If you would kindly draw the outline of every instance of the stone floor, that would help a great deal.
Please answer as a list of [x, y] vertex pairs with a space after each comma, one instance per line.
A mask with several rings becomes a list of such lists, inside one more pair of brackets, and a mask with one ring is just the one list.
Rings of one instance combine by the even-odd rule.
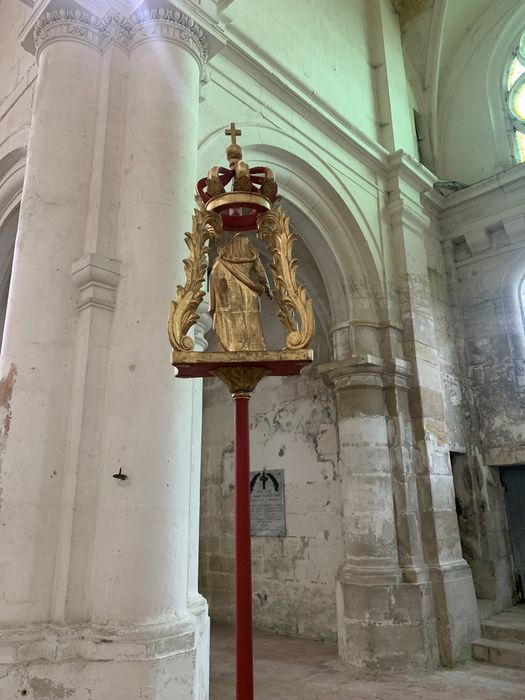
[[[451, 670], [441, 670], [430, 673], [408, 674], [388, 674], [371, 678], [349, 674], [337, 660], [335, 645], [299, 640], [292, 640], [256, 634], [254, 646], [255, 666], [255, 700], [525, 700], [525, 671], [494, 666], [473, 661]], [[234, 632], [230, 627], [214, 626], [212, 632], [211, 677], [210, 700], [234, 700]]]

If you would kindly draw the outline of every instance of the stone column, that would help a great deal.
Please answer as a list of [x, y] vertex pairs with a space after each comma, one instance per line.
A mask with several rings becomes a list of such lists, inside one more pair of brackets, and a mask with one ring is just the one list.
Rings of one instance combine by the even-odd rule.
[[[66, 444], [72, 395], [72, 369], [74, 364], [78, 292], [71, 276], [72, 263], [83, 254], [89, 199], [89, 186], [95, 137], [96, 113], [100, 64], [99, 29], [88, 21], [79, 22], [65, 13], [48, 22], [45, 17], [39, 25], [37, 46], [38, 74], [34, 98], [26, 171], [0, 366], [2, 391], [1, 468], [0, 474], [2, 539], [0, 551], [0, 620], [3, 625], [19, 625], [48, 621], [52, 605], [62, 492], [66, 475]], [[83, 31], [83, 35], [73, 33], [76, 29]]]
[[99, 525], [102, 533], [97, 554], [97, 579], [93, 605], [93, 616], [101, 621], [140, 621], [146, 619], [155, 624], [186, 617], [188, 525], [193, 382], [173, 379], [166, 339], [167, 305], [183, 275], [181, 260], [187, 255], [183, 232], [191, 225], [196, 168], [200, 65], [204, 48], [199, 37], [165, 12], [151, 10], [134, 17], [129, 72], [126, 133], [120, 215], [121, 223], [117, 248], [122, 277], [115, 312], [111, 344], [104, 458], [109, 476], [121, 467], [130, 478], [124, 489], [114, 489], [115, 481], [102, 489]]
[[16, 697], [21, 693], [88, 700], [173, 700], [207, 699], [209, 628], [206, 604], [196, 589], [197, 556], [190, 557], [189, 547], [194, 545], [201, 413], [199, 383], [173, 379], [166, 325], [169, 302], [183, 276], [184, 232], [190, 228], [196, 172], [199, 91], [208, 45], [204, 30], [188, 15], [171, 8], [143, 10], [127, 19], [114, 13], [103, 20], [80, 10], [45, 11], [35, 30], [39, 69], [11, 303], [9, 307], [3, 356], [2, 507], [0, 513], [8, 535], [1, 552], [0, 580], [7, 595], [0, 604], [1, 621], [18, 629], [0, 634], [1, 696]]
[[432, 585], [440, 659], [442, 664], [450, 665], [470, 655], [470, 642], [479, 634], [479, 621], [471, 572], [462, 555], [455, 505], [454, 490], [446, 431], [439, 361], [436, 343], [424, 236], [430, 223], [421, 206], [420, 193], [427, 186], [415, 171], [413, 164], [399, 152], [392, 157], [392, 167], [387, 186], [389, 201], [387, 206], [404, 338], [403, 347], [406, 360], [410, 362], [412, 369], [408, 398], [414, 443], [413, 459], [416, 477], [424, 558], [429, 569]]
[[395, 495], [393, 485], [389, 439], [385, 401], [385, 362], [374, 356], [354, 356], [322, 367], [335, 391], [338, 415], [339, 445], [343, 483], [343, 531], [345, 559], [338, 571], [337, 582], [338, 631], [340, 656], [351, 666], [382, 670], [412, 667], [430, 667], [433, 661], [433, 639], [428, 627], [430, 592], [429, 582], [407, 580], [399, 562]]
[[[188, 602], [192, 445], [200, 440], [200, 419], [192, 380], [174, 380], [166, 334], [167, 306], [183, 276], [182, 259], [188, 255], [183, 233], [191, 226], [196, 170], [200, 76], [206, 56], [206, 40], [201, 29], [183, 14], [172, 9], [142, 10], [131, 18], [129, 80], [117, 255], [121, 262], [121, 277], [112, 332], [106, 400], [106, 423], [103, 453], [104, 476], [100, 488], [92, 611], [93, 620], [119, 637], [125, 629], [128, 659], [136, 647], [143, 666], [142, 687], [162, 681], [163, 691], [154, 698], [204, 698], [207, 694], [207, 657], [200, 652], [208, 646], [207, 606], [189, 609]], [[129, 478], [120, 484], [110, 476], [121, 469]], [[131, 696], [131, 685], [123, 675], [122, 680]]]

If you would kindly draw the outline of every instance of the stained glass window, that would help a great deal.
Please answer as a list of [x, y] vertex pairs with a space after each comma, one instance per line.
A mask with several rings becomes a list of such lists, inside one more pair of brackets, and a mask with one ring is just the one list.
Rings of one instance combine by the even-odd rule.
[[506, 101], [514, 135], [514, 141], [515, 157], [518, 162], [525, 162], [525, 33], [524, 33], [509, 65], [506, 77]]

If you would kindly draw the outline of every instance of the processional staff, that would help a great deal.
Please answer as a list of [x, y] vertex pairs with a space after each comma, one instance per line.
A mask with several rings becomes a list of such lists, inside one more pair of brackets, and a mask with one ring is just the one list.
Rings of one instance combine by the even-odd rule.
[[[225, 133], [232, 138], [226, 152], [229, 168], [215, 166], [197, 184], [197, 207], [194, 211], [192, 230], [185, 235], [190, 256], [184, 260], [185, 284], [177, 286], [176, 299], [171, 302], [168, 324], [168, 334], [173, 350], [171, 360], [178, 378], [219, 376], [231, 392], [234, 402], [235, 500], [235, 568], [236, 700], [253, 700], [252, 582], [250, 508], [249, 399], [262, 377], [295, 375], [314, 358], [309, 346], [314, 332], [313, 309], [304, 286], [296, 282], [296, 262], [292, 256], [292, 247], [297, 235], [289, 231], [288, 218], [281, 207], [276, 207], [277, 187], [272, 171], [267, 167], [250, 168], [242, 159], [242, 150], [235, 139], [242, 134], [233, 121]], [[204, 297], [203, 287], [210, 241], [224, 240], [225, 244], [219, 248], [210, 274], [210, 312], [219, 347], [217, 352], [195, 352], [189, 331], [198, 319], [197, 307]], [[267, 350], [261, 319], [259, 297], [264, 293], [274, 299], [278, 307], [277, 316], [287, 329], [286, 348], [279, 350]], [[273, 290], [270, 285], [256, 248], [250, 239], [254, 232], [257, 238], [264, 241], [272, 258]]]

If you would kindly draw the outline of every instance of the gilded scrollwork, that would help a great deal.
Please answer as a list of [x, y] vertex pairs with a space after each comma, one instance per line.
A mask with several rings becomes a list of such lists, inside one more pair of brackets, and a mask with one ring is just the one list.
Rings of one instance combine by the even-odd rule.
[[174, 350], [190, 352], [194, 345], [193, 339], [187, 334], [199, 318], [197, 308], [201, 302], [205, 293], [202, 289], [207, 267], [207, 257], [210, 239], [218, 240], [222, 232], [222, 218], [215, 213], [206, 211], [203, 207], [195, 208], [192, 220], [192, 231], [185, 234], [185, 241], [189, 251], [189, 257], [183, 261], [186, 280], [184, 286], [177, 285], [176, 299], [171, 302], [168, 323], [168, 332], [171, 345]]
[[286, 347], [292, 350], [304, 349], [308, 348], [314, 334], [315, 326], [312, 303], [307, 296], [305, 285], [297, 285], [296, 278], [297, 260], [292, 257], [293, 244], [297, 237], [289, 229], [289, 219], [280, 206], [258, 216], [257, 224], [257, 237], [265, 241], [269, 250], [273, 257], [273, 262], [271, 266], [275, 287], [273, 295], [279, 307], [278, 318], [282, 321], [288, 332]]

